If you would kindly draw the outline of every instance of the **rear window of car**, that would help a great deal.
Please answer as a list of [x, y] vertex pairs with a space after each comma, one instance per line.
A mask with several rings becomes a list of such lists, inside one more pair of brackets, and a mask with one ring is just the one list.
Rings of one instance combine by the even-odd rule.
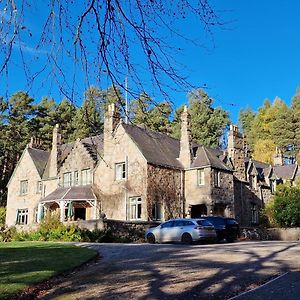
[[205, 226], [212, 226], [211, 222], [210, 222], [207, 220], [198, 220], [197, 223], [198, 225]]
[[230, 225], [237, 225], [238, 224], [236, 220], [234, 219], [226, 219], [226, 223]]
[[224, 225], [225, 223], [224, 219], [222, 218], [212, 218], [208, 217], [207, 220], [214, 225]]

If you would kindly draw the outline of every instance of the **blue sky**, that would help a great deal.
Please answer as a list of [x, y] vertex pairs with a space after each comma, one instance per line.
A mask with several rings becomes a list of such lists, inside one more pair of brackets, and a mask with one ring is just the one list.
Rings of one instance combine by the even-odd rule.
[[[207, 34], [197, 26], [193, 19], [180, 23], [181, 32], [193, 38], [201, 40], [205, 47], [194, 46], [184, 43], [177, 45], [183, 49], [177, 60], [185, 66], [184, 72], [195, 86], [204, 86], [211, 97], [215, 99], [215, 106], [221, 106], [230, 113], [231, 119], [236, 123], [239, 110], [249, 105], [255, 111], [267, 97], [272, 101], [277, 95], [289, 104], [291, 97], [295, 94], [296, 88], [300, 86], [300, 36], [299, 31], [300, 27], [299, 20], [300, 2], [295, 0], [286, 1], [272, 0], [261, 1], [255, 0], [249, 1], [228, 0], [213, 2], [216, 10], [225, 23], [222, 27], [214, 26], [212, 35]], [[10, 71], [9, 79], [6, 83], [5, 78], [0, 77], [0, 95], [10, 95], [16, 91], [26, 89], [26, 81], [21, 71], [21, 57], [15, 53]], [[62, 98], [55, 86], [55, 82], [49, 83], [47, 78], [40, 77], [39, 82], [44, 82], [43, 87], [39, 85], [34, 86], [30, 92], [38, 102], [42, 96], [52, 95], [57, 102]], [[44, 8], [39, 6], [34, 8], [34, 16], [27, 19], [28, 26], [35, 33], [40, 25], [40, 18], [44, 12]], [[185, 90], [181, 92], [170, 92], [175, 106], [179, 106], [187, 102]], [[34, 69], [39, 67], [39, 61], [34, 61], [31, 66]], [[84, 89], [84, 85], [77, 87], [82, 96]], [[30, 55], [31, 45], [27, 43], [27, 55]], [[104, 80], [101, 87], [108, 83]], [[147, 73], [143, 78], [147, 79]]]

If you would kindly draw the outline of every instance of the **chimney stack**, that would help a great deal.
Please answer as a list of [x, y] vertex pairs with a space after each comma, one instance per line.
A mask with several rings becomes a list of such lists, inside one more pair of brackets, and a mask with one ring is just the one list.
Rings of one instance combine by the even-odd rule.
[[61, 135], [59, 132], [59, 124], [56, 124], [53, 130], [52, 147], [50, 155], [50, 160], [49, 177], [56, 177], [58, 174], [58, 167], [60, 155], [61, 147]]
[[276, 150], [274, 155], [273, 156], [273, 165], [276, 166], [280, 166], [284, 165], [284, 159], [283, 154], [280, 148], [276, 147]]
[[184, 106], [183, 112], [181, 114], [181, 130], [180, 147], [179, 160], [185, 168], [189, 168], [191, 165], [193, 157], [192, 152], [192, 145], [191, 130], [190, 128], [191, 124], [191, 120], [190, 116], [188, 112], [187, 106]]

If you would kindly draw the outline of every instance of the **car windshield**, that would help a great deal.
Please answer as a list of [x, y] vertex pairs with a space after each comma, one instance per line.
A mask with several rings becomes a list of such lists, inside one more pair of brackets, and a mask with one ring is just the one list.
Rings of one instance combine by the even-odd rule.
[[197, 220], [197, 224], [203, 226], [214, 226], [207, 220]]

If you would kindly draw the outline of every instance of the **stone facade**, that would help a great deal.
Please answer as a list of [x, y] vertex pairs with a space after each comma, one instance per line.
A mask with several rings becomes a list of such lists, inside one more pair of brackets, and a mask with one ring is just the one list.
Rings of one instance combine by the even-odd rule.
[[[60, 210], [61, 221], [72, 220], [92, 220], [105, 216], [109, 219], [132, 221], [162, 221], [170, 218], [183, 217], [199, 217], [203, 215], [220, 215], [237, 218], [244, 227], [258, 224], [259, 211], [272, 196], [270, 186], [274, 180], [278, 181], [279, 174], [283, 174], [282, 180], [294, 180], [300, 173], [298, 166], [289, 166], [288, 171], [282, 166], [275, 167], [245, 158], [243, 137], [235, 126], [230, 127], [227, 150], [223, 151], [193, 144], [191, 140], [189, 115], [186, 107], [182, 114], [181, 140], [177, 140], [162, 134], [151, 131], [147, 128], [123, 123], [113, 104], [109, 105], [104, 124], [104, 131], [102, 135], [83, 139], [67, 144], [62, 144], [58, 127], [54, 127], [52, 148], [49, 152], [36, 149], [33, 142], [26, 148], [8, 185], [7, 225], [29, 225], [38, 222], [46, 211]], [[22, 213], [22, 219], [18, 214]]]

